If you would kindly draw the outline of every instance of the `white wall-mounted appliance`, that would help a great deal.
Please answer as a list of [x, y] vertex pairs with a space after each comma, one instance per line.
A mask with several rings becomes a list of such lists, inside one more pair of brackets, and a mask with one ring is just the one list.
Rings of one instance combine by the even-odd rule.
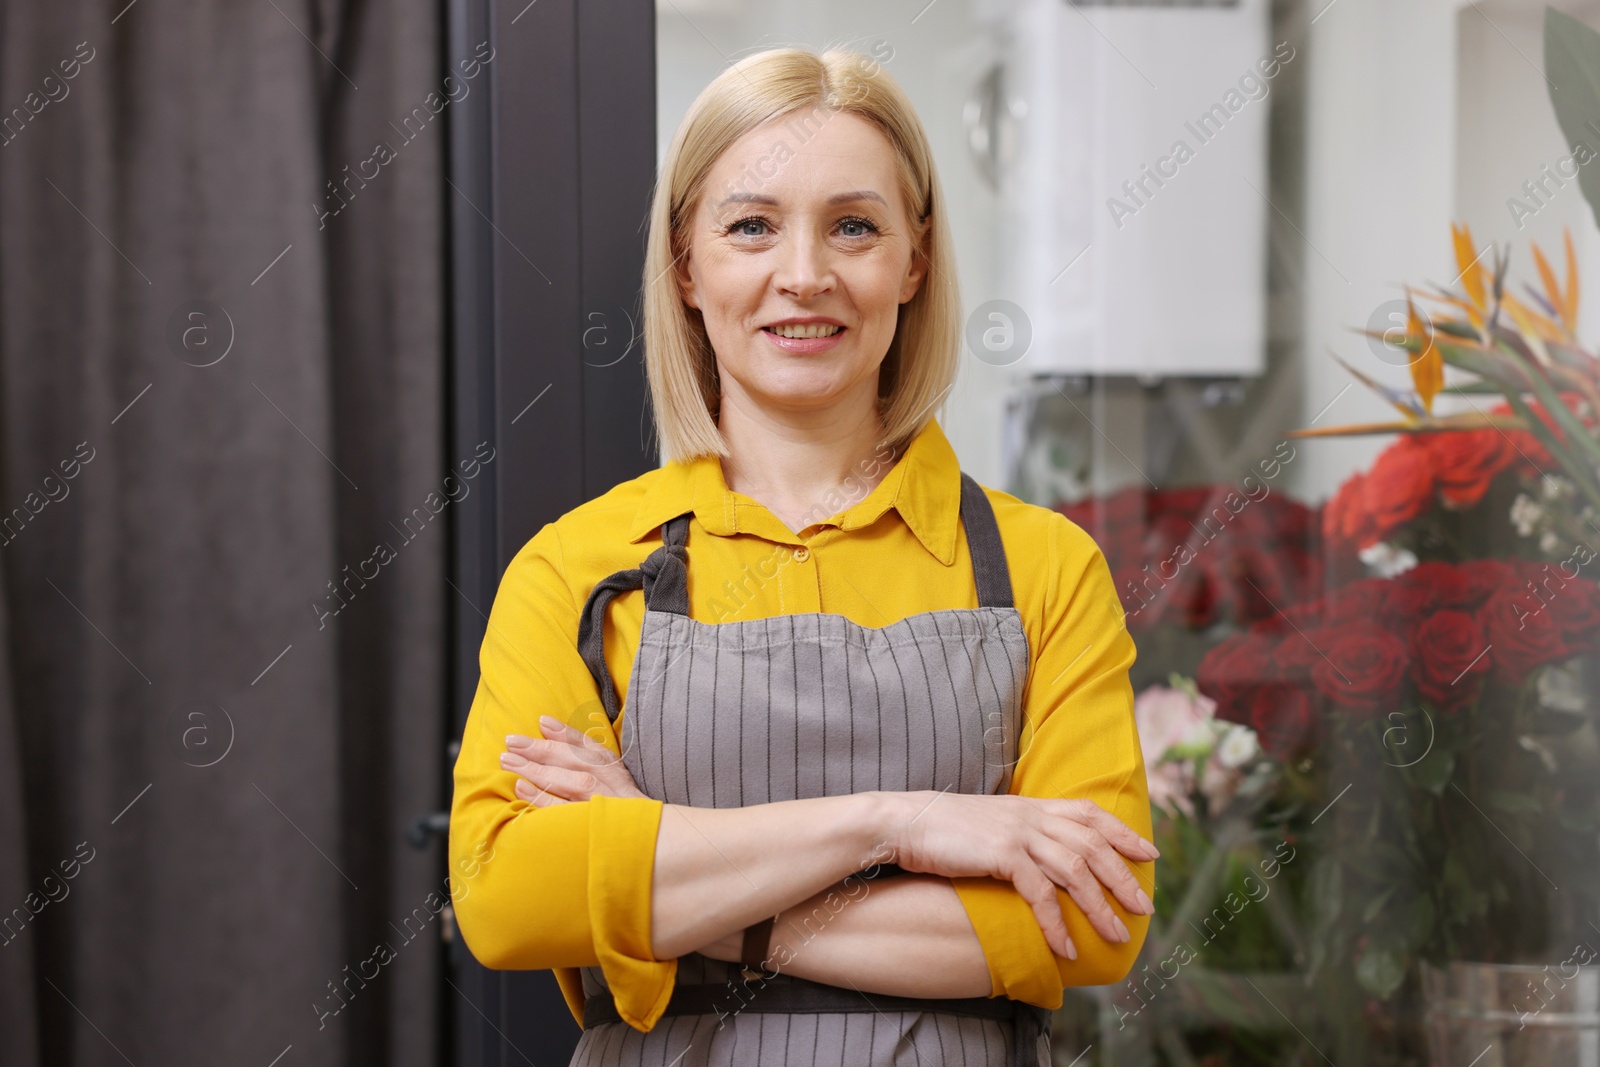
[[1061, 0], [979, 0], [1004, 42], [997, 76], [984, 80], [968, 110], [972, 136], [1001, 195], [1001, 296], [1023, 309], [1032, 336], [1015, 366], [1026, 373], [1149, 376], [1254, 376], [1265, 364], [1267, 222], [1273, 196], [1267, 180], [1267, 129], [1273, 90], [1287, 65], [1306, 62], [1289, 44], [1271, 42], [1268, 0], [1114, 3]]

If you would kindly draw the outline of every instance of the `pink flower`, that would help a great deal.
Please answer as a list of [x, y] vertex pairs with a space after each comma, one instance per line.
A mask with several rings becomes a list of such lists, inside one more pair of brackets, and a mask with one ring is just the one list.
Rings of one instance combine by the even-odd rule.
[[1216, 708], [1216, 702], [1202, 695], [1196, 700], [1180, 689], [1152, 685], [1136, 697], [1134, 710], [1141, 746], [1147, 765], [1152, 766], [1161, 762], [1172, 748], [1190, 744], [1209, 744], [1211, 739], [1210, 723]]
[[1190, 795], [1193, 788], [1190, 764], [1179, 761], [1168, 761], [1147, 764], [1148, 793], [1151, 804], [1167, 811], [1193, 817], [1194, 811]]

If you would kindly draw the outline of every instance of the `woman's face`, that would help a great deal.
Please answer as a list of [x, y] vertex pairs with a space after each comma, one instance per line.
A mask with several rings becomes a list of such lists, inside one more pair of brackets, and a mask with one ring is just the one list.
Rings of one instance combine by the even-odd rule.
[[[712, 168], [690, 224], [688, 250], [679, 262], [678, 279], [685, 302], [701, 311], [721, 376], [724, 412], [730, 403], [797, 412], [831, 407], [847, 399], [875, 402], [879, 369], [896, 329], [899, 306], [914, 297], [924, 273], [924, 259], [915, 253], [912, 223], [898, 190], [894, 149], [874, 125], [852, 114], [818, 111], [805, 126], [802, 118], [781, 118], [751, 131], [727, 149]], [[799, 320], [816, 320], [796, 338], [781, 337], [779, 327]]]

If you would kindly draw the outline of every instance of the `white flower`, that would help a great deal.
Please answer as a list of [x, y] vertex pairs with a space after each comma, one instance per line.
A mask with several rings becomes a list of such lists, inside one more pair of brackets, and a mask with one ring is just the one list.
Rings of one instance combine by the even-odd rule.
[[1539, 542], [1541, 550], [1548, 554], [1554, 554], [1558, 552], [1562, 546], [1561, 540], [1558, 534], [1552, 530], [1547, 530], [1541, 537]]
[[1510, 518], [1520, 536], [1528, 537], [1534, 533], [1538, 520], [1543, 516], [1543, 508], [1530, 497], [1523, 493], [1519, 493], [1510, 510]]
[[1237, 724], [1229, 724], [1229, 728], [1224, 734], [1216, 750], [1218, 762], [1225, 768], [1233, 769], [1241, 767], [1255, 758], [1260, 749], [1255, 732], [1247, 727]]
[[1358, 554], [1361, 561], [1374, 571], [1376, 577], [1391, 578], [1414, 567], [1418, 561], [1416, 556], [1409, 550], [1398, 548], [1389, 542], [1380, 541], [1361, 550]]
[[1546, 473], [1542, 478], [1542, 493], [1546, 500], [1553, 500], [1569, 495], [1574, 487], [1566, 480]]

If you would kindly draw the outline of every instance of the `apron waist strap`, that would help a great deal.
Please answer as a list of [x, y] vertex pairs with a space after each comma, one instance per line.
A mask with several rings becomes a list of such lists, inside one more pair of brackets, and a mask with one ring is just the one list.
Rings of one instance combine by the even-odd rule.
[[[908, 1011], [943, 1013], [1015, 1022], [1016, 1026], [1016, 1066], [1027, 1067], [1038, 1063], [1038, 1043], [1041, 1034], [1049, 1034], [1052, 1011], [1006, 997], [924, 998], [870, 994], [802, 979], [791, 979], [789, 983], [750, 985], [744, 994], [728, 984], [692, 984], [675, 986], [664, 1009], [663, 1016], [696, 1015], [734, 1016], [742, 1012], [795, 1014], [862, 1013]], [[621, 1021], [610, 993], [604, 992], [584, 998], [583, 1029]]]

